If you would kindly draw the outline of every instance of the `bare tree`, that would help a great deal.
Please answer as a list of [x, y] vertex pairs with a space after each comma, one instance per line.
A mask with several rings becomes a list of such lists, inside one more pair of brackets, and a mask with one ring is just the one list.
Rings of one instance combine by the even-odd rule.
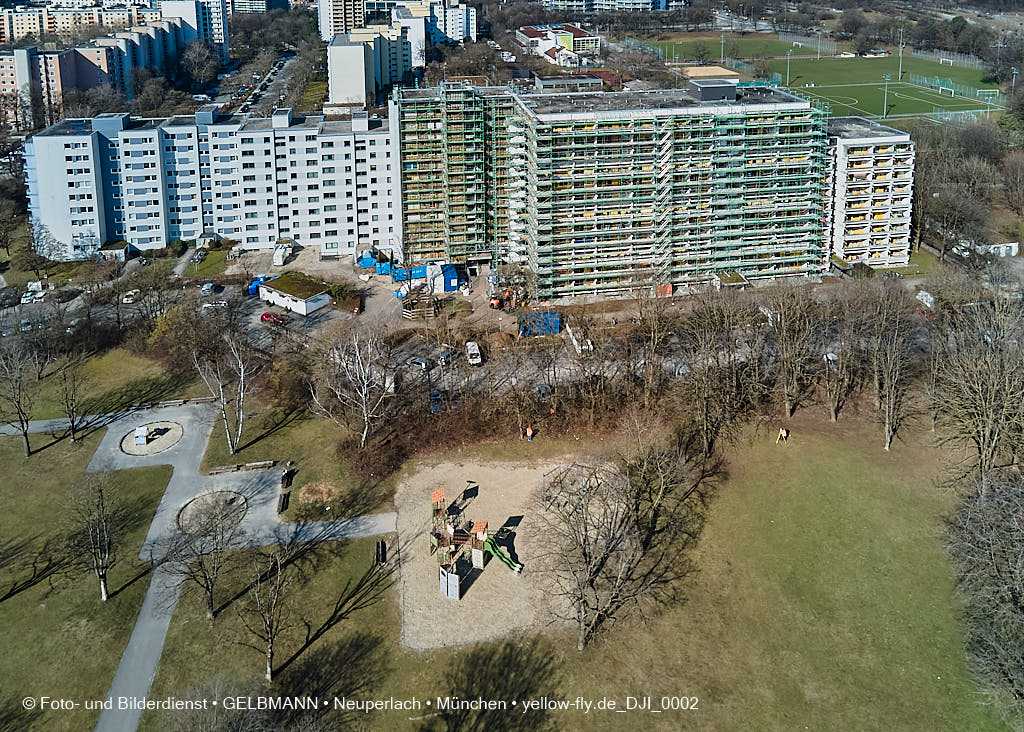
[[240, 334], [227, 329], [217, 338], [203, 337], [194, 341], [191, 356], [192, 365], [216, 401], [220, 411], [229, 453], [234, 454], [239, 448], [246, 416], [245, 409], [247, 399], [254, 387], [254, 380], [263, 367], [263, 360]]
[[117, 551], [119, 538], [117, 531], [118, 511], [115, 487], [110, 473], [86, 474], [69, 493], [69, 512], [74, 523], [72, 538], [73, 548], [84, 558], [85, 563], [98, 579], [101, 601], [105, 602], [109, 599], [108, 584], [108, 574], [118, 561]]
[[869, 322], [868, 338], [869, 358], [876, 405], [883, 427], [884, 449], [889, 450], [893, 440], [907, 415], [906, 398], [913, 379], [913, 344], [917, 329], [911, 314], [908, 293], [898, 284], [881, 282], [868, 284], [863, 291], [865, 296], [863, 311]]
[[184, 588], [196, 591], [201, 595], [208, 620], [213, 621], [217, 613], [217, 596], [222, 583], [235, 567], [233, 551], [238, 550], [244, 535], [238, 524], [245, 509], [236, 500], [220, 502], [212, 498], [208, 503], [183, 515], [182, 525], [171, 539], [162, 564], [164, 570], [179, 579]]
[[1024, 153], [1017, 153], [1009, 154], [1004, 161], [1002, 167], [1003, 192], [1007, 204], [1017, 215], [1024, 215]]
[[77, 354], [71, 354], [56, 376], [59, 390], [59, 399], [63, 414], [68, 420], [71, 442], [77, 441], [77, 432], [81, 426], [82, 416], [80, 409], [83, 389], [88, 382], [88, 377], [84, 367], [83, 358]]
[[821, 380], [832, 422], [836, 422], [841, 410], [856, 388], [864, 355], [861, 342], [863, 320], [859, 308], [857, 299], [848, 292], [842, 292], [840, 296], [826, 305], [821, 311], [820, 329], [824, 336], [826, 351], [823, 355], [825, 366], [821, 371]]
[[396, 370], [395, 357], [388, 331], [382, 326], [373, 324], [365, 325], [352, 323], [345, 325], [329, 336], [319, 354], [310, 381], [313, 411], [341, 425], [348, 424], [349, 413], [354, 413], [360, 423], [360, 448], [365, 447], [370, 433], [388, 413], [396, 390]]
[[775, 349], [779, 372], [778, 385], [781, 394], [785, 416], [789, 418], [811, 382], [814, 369], [819, 367], [819, 357], [816, 353], [814, 339], [814, 315], [815, 305], [811, 294], [804, 288], [780, 287], [766, 293], [763, 306]]
[[946, 441], [968, 441], [974, 449], [978, 475], [985, 475], [996, 466], [1000, 453], [1008, 449], [1016, 455], [1024, 421], [1024, 355], [1020, 349], [1024, 339], [1024, 308], [1019, 301], [997, 298], [946, 309], [933, 344], [937, 354], [934, 361], [935, 400], [937, 412], [951, 424]]
[[31, 453], [29, 434], [29, 425], [35, 396], [34, 389], [37, 382], [34, 370], [30, 367], [31, 355], [30, 348], [21, 337], [9, 337], [0, 341], [0, 414], [5, 422], [17, 427], [22, 435], [25, 455], [27, 458]]
[[1024, 553], [1024, 482], [1018, 474], [984, 474], [969, 493], [950, 525], [948, 547], [954, 561], [959, 590], [963, 597], [969, 654], [984, 691], [1000, 712], [1013, 721], [1018, 729], [1024, 712], [1024, 665], [1019, 661], [1024, 653], [1024, 564], [1020, 561]]
[[553, 580], [557, 595], [568, 602], [570, 616], [577, 628], [577, 650], [581, 651], [606, 623], [674, 596], [677, 581], [693, 569], [688, 554], [700, 535], [717, 463], [692, 457], [701, 453], [677, 438], [665, 446], [649, 444], [641, 425], [636, 431], [638, 448], [613, 466], [572, 465], [549, 478], [541, 498], [550, 551], [538, 561]]
[[291, 615], [291, 586], [293, 582], [293, 572], [280, 551], [269, 555], [257, 553], [253, 561], [250, 574], [251, 582], [246, 601], [238, 611], [238, 615], [249, 637], [241, 643], [263, 654], [265, 661], [265, 679], [268, 683], [274, 681], [274, 660], [278, 642], [282, 634], [294, 625]]

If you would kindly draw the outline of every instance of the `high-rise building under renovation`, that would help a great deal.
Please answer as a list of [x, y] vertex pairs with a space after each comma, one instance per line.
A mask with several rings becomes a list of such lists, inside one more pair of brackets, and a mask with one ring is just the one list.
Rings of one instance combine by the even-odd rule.
[[709, 282], [716, 274], [729, 273], [747, 278], [821, 274], [826, 269], [828, 251], [823, 229], [826, 187], [826, 112], [781, 90], [717, 81], [693, 82], [688, 90], [568, 94], [520, 94], [505, 88], [478, 88], [452, 84], [425, 90], [399, 90], [392, 103], [399, 134], [405, 253], [411, 260], [496, 261], [520, 262], [536, 272], [540, 297], [621, 292], [649, 285], [680, 287]]

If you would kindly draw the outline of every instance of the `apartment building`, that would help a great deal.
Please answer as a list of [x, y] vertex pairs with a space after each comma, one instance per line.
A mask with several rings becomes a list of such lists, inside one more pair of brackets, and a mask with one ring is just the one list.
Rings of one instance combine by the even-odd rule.
[[189, 43], [195, 40], [203, 40], [211, 44], [220, 54], [222, 62], [226, 64], [230, 61], [228, 23], [227, 0], [160, 0], [159, 8], [163, 18], [180, 18], [188, 32], [185, 42]]
[[39, 40], [46, 36], [69, 36], [78, 31], [91, 27], [101, 27], [115, 29], [144, 24], [160, 19], [161, 15], [159, 9], [134, 7], [124, 8], [55, 8], [44, 7], [40, 8], [7, 8], [0, 11], [0, 43], [9, 44], [28, 37]]
[[807, 102], [778, 89], [694, 81], [688, 90], [566, 94], [521, 94], [505, 88], [477, 88], [453, 84], [422, 90], [395, 90], [391, 114], [398, 131], [403, 198], [403, 228], [406, 257], [413, 261], [448, 260], [474, 265], [485, 262], [520, 262], [536, 272], [541, 297], [617, 293], [652, 284], [682, 287], [707, 283], [718, 273], [734, 272], [750, 279], [821, 274], [828, 264], [823, 228], [826, 167], [825, 114]]
[[328, 45], [328, 107], [371, 106], [376, 104], [378, 93], [400, 83], [409, 82], [412, 69], [425, 66], [423, 47], [425, 41], [421, 17], [419, 40], [414, 42], [409, 33], [415, 29], [406, 24], [395, 22], [390, 25], [371, 25], [356, 29], [349, 33], [336, 35]]
[[366, 15], [366, 5], [365, 0], [318, 0], [318, 23], [321, 39], [328, 42], [336, 35], [348, 33], [364, 26]]
[[600, 37], [572, 24], [543, 25], [525, 26], [518, 29], [515, 34], [516, 40], [526, 51], [541, 57], [558, 66], [571, 68], [583, 65], [586, 59], [596, 57], [600, 50]]
[[388, 122], [357, 111], [348, 119], [327, 121], [321, 116], [294, 117], [290, 110], [277, 110], [271, 118], [219, 114], [215, 105], [207, 105], [191, 116], [138, 120], [126, 114], [106, 114], [90, 119], [65, 120], [31, 137], [25, 144], [30, 213], [65, 250], [65, 259], [91, 257], [104, 242], [123, 241], [140, 251], [162, 248], [169, 242], [216, 235], [248, 249], [271, 249], [279, 240], [317, 248], [323, 258], [349, 257], [359, 249], [374, 247], [401, 255], [400, 181], [397, 169], [396, 134]]
[[859, 117], [832, 118], [828, 124], [828, 193], [830, 204], [827, 210], [826, 231], [832, 253], [849, 262], [862, 262], [874, 267], [903, 266], [909, 264], [912, 198], [915, 149], [909, 134]]

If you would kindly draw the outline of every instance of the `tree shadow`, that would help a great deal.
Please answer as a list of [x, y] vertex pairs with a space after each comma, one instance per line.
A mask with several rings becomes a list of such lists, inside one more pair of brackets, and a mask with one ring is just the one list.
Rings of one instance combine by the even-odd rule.
[[82, 401], [81, 414], [97, 415], [97, 419], [87, 421], [82, 425], [86, 429], [93, 429], [107, 424], [115, 418], [131, 412], [143, 405], [168, 399], [177, 394], [191, 381], [190, 375], [184, 372], [172, 372], [154, 376], [139, 378], [95, 397]]
[[356, 580], [349, 579], [346, 583], [327, 617], [315, 626], [307, 620], [301, 621], [305, 627], [305, 638], [300, 647], [278, 667], [277, 673], [281, 673], [293, 665], [302, 654], [319, 640], [327, 632], [354, 613], [372, 606], [381, 599], [394, 582], [395, 565], [391, 564], [383, 567], [371, 566]]
[[558, 696], [561, 679], [561, 671], [549, 643], [538, 637], [523, 642], [505, 641], [498, 644], [481, 644], [462, 654], [446, 676], [446, 695], [463, 699], [506, 700], [507, 709], [445, 709], [419, 727], [422, 732], [438, 730], [487, 730], [491, 732], [533, 731], [554, 728], [554, 721], [547, 710], [511, 706], [512, 702], [530, 698]]
[[149, 565], [142, 568], [135, 576], [128, 580], [116, 589], [110, 592], [109, 599], [113, 599], [141, 579], [151, 574], [153, 567]]
[[304, 414], [302, 410], [296, 409], [285, 410], [280, 418], [274, 420], [272, 424], [261, 433], [253, 437], [237, 448], [236, 453], [240, 452], [296, 422]]
[[[384, 678], [388, 659], [383, 642], [379, 636], [359, 631], [340, 640], [324, 644], [307, 654], [278, 677], [275, 691], [283, 697], [350, 698], [370, 696]], [[362, 711], [335, 709], [332, 704], [314, 711], [282, 710], [280, 719], [274, 720], [278, 729], [354, 729], [363, 727], [358, 722], [367, 718]]]
[[43, 713], [39, 708], [29, 709], [25, 708], [20, 698], [5, 697], [0, 700], [0, 731], [12, 732], [34, 728], [41, 720]]
[[6, 588], [0, 591], [0, 604], [44, 582], [51, 582], [50, 591], [54, 590], [52, 582], [71, 570], [75, 559], [70, 549], [70, 544], [64, 536], [56, 536], [47, 538], [37, 545], [39, 536], [8, 542], [4, 548], [4, 568], [12, 570], [13, 578], [5, 582]]

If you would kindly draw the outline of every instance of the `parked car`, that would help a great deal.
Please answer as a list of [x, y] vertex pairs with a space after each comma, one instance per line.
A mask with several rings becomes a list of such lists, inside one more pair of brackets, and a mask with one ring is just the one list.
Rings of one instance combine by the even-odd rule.
[[415, 367], [425, 372], [429, 371], [433, 367], [429, 360], [419, 357], [412, 357], [406, 362], [408, 366]]
[[201, 306], [203, 310], [228, 308], [228, 301], [223, 299], [205, 303]]
[[447, 348], [442, 351], [438, 360], [439, 364], [443, 366], [449, 365], [454, 359], [458, 355], [458, 351], [450, 348]]
[[140, 289], [134, 289], [129, 291], [123, 295], [121, 300], [123, 304], [130, 304], [134, 303], [141, 293]]
[[201, 286], [201, 296], [206, 297], [212, 295], [214, 285], [211, 283], [206, 283]]
[[31, 320], [27, 318], [23, 318], [20, 323], [19, 327], [19, 331], [24, 332], [30, 332], [33, 328], [33, 324]]
[[35, 301], [35, 291], [27, 291], [22, 294], [20, 301], [21, 304], [29, 304]]
[[140, 266], [148, 266], [151, 262], [151, 260], [147, 258], [144, 257], [139, 260]]
[[289, 322], [289, 318], [284, 315], [279, 315], [270, 311], [262, 313], [261, 317], [261, 321], [265, 323], [271, 323], [282, 326]]
[[482, 355], [478, 344], [474, 341], [468, 341], [466, 345], [467, 360], [472, 365], [477, 366], [482, 364]]
[[0, 290], [0, 307], [10, 307], [18, 304], [19, 298], [17, 291], [11, 287], [6, 287]]

